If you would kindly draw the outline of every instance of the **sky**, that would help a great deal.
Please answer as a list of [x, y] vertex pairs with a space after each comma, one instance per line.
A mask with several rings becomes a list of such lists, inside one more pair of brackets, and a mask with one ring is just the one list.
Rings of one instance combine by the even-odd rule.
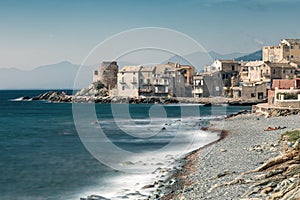
[[21, 69], [31, 69], [38, 66], [67, 61], [78, 64], [82, 62], [93, 48], [110, 37], [121, 32], [136, 28], [149, 27], [158, 27], [170, 29], [183, 33], [194, 39], [208, 51], [215, 51], [222, 54], [237, 52], [250, 53], [258, 50], [265, 45], [277, 45], [282, 38], [300, 38], [299, 13], [300, 1], [296, 0], [166, 0], [76, 0], [26, 0], [22, 1], [16, 0], [0, 0], [0, 67], [15, 67]]

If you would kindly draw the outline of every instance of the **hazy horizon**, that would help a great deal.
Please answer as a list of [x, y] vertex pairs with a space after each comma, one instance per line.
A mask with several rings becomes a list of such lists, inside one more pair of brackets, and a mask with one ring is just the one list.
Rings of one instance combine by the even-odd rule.
[[[265, 45], [277, 45], [282, 38], [299, 38], [300, 28], [294, 25], [298, 23], [297, 17], [300, 1], [266, 0], [262, 1], [254, 0], [247, 1], [231, 0], [216, 0], [166, 1], [131, 1], [127, 0], [99, 1], [72, 1], [68, 0], [62, 1], [55, 0], [48, 1], [27, 0], [29, 1], [0, 1], [1, 28], [0, 67], [14, 67], [25, 70], [40, 66], [67, 61], [79, 65], [96, 45], [110, 37], [124, 31], [136, 28], [149, 27], [160, 27], [174, 30], [185, 34], [197, 41], [207, 51], [214, 51], [221, 54], [227, 54], [235, 52], [250, 53], [256, 51]], [[87, 65], [92, 65], [100, 61], [92, 60]]]

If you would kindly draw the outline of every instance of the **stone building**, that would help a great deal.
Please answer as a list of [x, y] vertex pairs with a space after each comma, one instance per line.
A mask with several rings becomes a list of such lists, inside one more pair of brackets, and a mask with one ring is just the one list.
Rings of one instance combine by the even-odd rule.
[[118, 68], [119, 68], [116, 61], [106, 61], [102, 62], [98, 69], [93, 72], [93, 82], [99, 82], [109, 89], [112, 89], [116, 87], [117, 85], [117, 80]]
[[226, 87], [224, 87], [223, 83], [222, 76], [221, 72], [217, 71], [213, 71], [215, 72], [207, 72], [202, 74], [203, 76], [203, 92], [202, 97], [210, 97], [223, 96], [225, 92]]
[[277, 46], [264, 46], [262, 50], [262, 53], [263, 61], [275, 62], [279, 62], [283, 60], [292, 61], [300, 61], [300, 39], [282, 39], [279, 45]]
[[187, 97], [192, 96], [192, 87], [190, 83], [192, 78], [191, 74], [195, 68], [190, 69], [189, 66], [185, 66], [181, 67], [179, 64], [169, 63], [167, 64], [159, 64], [155, 66], [127, 66], [122, 69], [118, 74], [118, 96], [128, 96], [132, 97], [147, 96], [168, 96]]
[[235, 86], [231, 84], [234, 83], [232, 82], [238, 83], [237, 79], [238, 79], [240, 68], [240, 63], [234, 60], [215, 60], [211, 66], [206, 66], [204, 70], [203, 77], [204, 75], [204, 82], [203, 93], [204, 97], [209, 96], [231, 96], [230, 91], [231, 87]]
[[233, 97], [234, 99], [253, 100], [262, 99], [266, 99], [268, 94], [268, 84], [265, 82], [253, 82], [251, 83], [245, 83], [239, 86], [236, 86], [232, 88]]

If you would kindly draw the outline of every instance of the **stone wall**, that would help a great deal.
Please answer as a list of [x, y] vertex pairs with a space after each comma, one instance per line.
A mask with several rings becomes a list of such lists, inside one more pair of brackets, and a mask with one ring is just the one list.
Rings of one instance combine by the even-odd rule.
[[111, 89], [115, 88], [117, 84], [117, 80], [118, 68], [117, 62], [113, 61], [111, 62], [102, 62], [99, 68], [94, 73], [93, 80], [94, 82], [99, 81], [106, 87], [109, 89]]
[[300, 108], [300, 101], [296, 100], [286, 100], [284, 101], [277, 101], [275, 102], [275, 106], [279, 107], [294, 108]]

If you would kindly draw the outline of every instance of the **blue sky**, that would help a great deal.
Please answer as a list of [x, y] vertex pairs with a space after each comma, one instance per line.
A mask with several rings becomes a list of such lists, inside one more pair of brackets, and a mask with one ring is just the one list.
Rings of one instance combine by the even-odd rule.
[[213, 50], [224, 54], [234, 52], [252, 52], [258, 50], [264, 45], [276, 45], [281, 38], [300, 38], [299, 13], [300, 1], [296, 0], [191, 0], [113, 0], [109, 1], [95, 0], [22, 0], [0, 1], [0, 67], [16, 67], [22, 69], [29, 69], [41, 65], [55, 63], [66, 60], [75, 63], [81, 63], [90, 50], [94, 48], [96, 45], [110, 36], [129, 29], [143, 27], [160, 27], [172, 29], [186, 34], [193, 38], [209, 51]]

